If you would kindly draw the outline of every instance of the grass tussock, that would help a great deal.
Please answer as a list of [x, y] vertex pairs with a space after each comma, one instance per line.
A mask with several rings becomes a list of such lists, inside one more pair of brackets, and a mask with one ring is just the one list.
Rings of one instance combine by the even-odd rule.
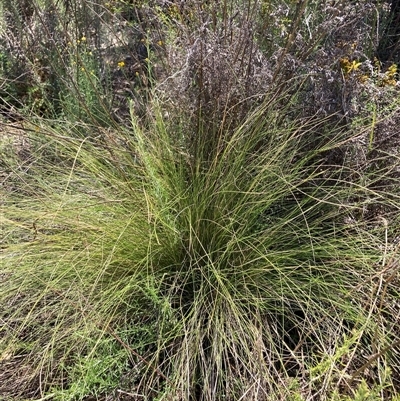
[[[238, 399], [246, 397], [265, 399], [276, 393], [279, 399], [290, 395], [290, 385], [298, 376], [305, 377], [300, 385], [313, 392], [319, 380], [334, 381], [332, 369], [337, 363], [343, 376], [339, 383], [350, 391], [366, 371], [357, 371], [374, 349], [387, 349], [378, 359], [384, 374], [390, 366], [395, 373], [398, 354], [394, 346], [398, 333], [387, 303], [396, 300], [396, 248], [391, 240], [398, 227], [398, 201], [378, 189], [373, 190], [356, 181], [346, 167], [326, 165], [326, 155], [344, 141], [342, 130], [315, 135], [316, 128], [324, 129], [324, 121], [283, 126], [272, 102], [255, 111], [229, 138], [224, 136], [212, 156], [197, 147], [191, 155], [185, 149], [186, 134], [171, 126], [157, 113], [147, 130], [134, 123], [131, 132], [119, 133], [119, 143], [107, 133], [93, 140], [59, 136], [48, 128], [32, 135], [32, 165], [18, 173], [4, 205], [5, 248], [2, 271], [5, 332], [2, 351], [7, 355], [21, 355], [34, 380], [40, 380], [39, 389], [81, 398], [92, 391], [108, 391], [113, 384], [117, 388], [125, 375], [131, 389], [149, 397], [160, 395], [182, 399]], [[368, 220], [357, 217], [372, 201], [377, 205], [390, 204], [392, 214]], [[350, 358], [344, 367], [338, 362]], [[312, 139], [312, 152], [307, 144]]]
[[[180, 5], [157, 2], [59, 3], [32, 1], [29, 8], [10, 0], [2, 8], [4, 38], [1, 43], [0, 72], [7, 77], [0, 89], [4, 134], [0, 141], [2, 241], [0, 247], [0, 396], [11, 400], [177, 400], [181, 401], [258, 400], [397, 400], [400, 386], [399, 267], [400, 198], [398, 136], [395, 127], [399, 118], [397, 64], [386, 69], [371, 61], [382, 28], [371, 22], [375, 11], [393, 15], [391, 7], [323, 4], [319, 1], [281, 2], [224, 2], [219, 5], [190, 2]], [[50, 48], [50, 59], [34, 58], [29, 43], [40, 36], [39, 21], [55, 34], [38, 44], [37, 53]], [[341, 21], [353, 28], [359, 44], [338, 44], [348, 37], [337, 25]], [[73, 29], [62, 27], [63, 15]], [[327, 19], [315, 11], [322, 6]], [[135, 44], [127, 39], [135, 31]], [[46, 78], [34, 72], [47, 71]], [[32, 28], [22, 32], [23, 23]], [[28, 61], [23, 67], [16, 60]]]

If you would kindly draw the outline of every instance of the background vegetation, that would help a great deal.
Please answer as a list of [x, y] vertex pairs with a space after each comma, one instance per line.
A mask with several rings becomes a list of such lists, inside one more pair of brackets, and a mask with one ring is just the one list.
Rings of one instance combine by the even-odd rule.
[[84, 1], [72, 0], [5, 0], [0, 4], [1, 221], [0, 288], [0, 400], [207, 400], [398, 400], [400, 391], [399, 270], [400, 196], [399, 1], [261, 0], [187, 1], [137, 0]]

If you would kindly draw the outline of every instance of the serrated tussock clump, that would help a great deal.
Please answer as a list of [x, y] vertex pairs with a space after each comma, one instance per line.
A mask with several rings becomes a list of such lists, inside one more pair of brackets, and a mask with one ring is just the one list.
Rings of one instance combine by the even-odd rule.
[[1, 217], [0, 292], [0, 398], [15, 401], [23, 399], [85, 400], [175, 400], [184, 401], [397, 399], [400, 387], [399, 278], [399, 236], [400, 228], [398, 67], [394, 59], [386, 65], [374, 57], [385, 28], [380, 24], [392, 10], [386, 2], [278, 1], [170, 2], [166, 1], [32, 2], [7, 0], [0, 52], [2, 131], [0, 142]]

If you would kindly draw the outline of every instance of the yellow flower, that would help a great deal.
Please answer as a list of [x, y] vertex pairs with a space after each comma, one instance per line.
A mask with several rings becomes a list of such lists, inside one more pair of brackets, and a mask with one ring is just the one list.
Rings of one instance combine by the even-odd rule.
[[156, 43], [160, 46], [164, 45], [163, 44], [163, 41], [161, 40], [160, 40]]
[[120, 61], [119, 63], [118, 61], [118, 66], [119, 68], [123, 68], [125, 66], [125, 62], [124, 61]]
[[392, 64], [388, 69], [388, 75], [393, 76], [397, 73], [397, 66], [396, 64]]
[[84, 36], [82, 36], [81, 41], [84, 42], [86, 41], [86, 37]]
[[397, 83], [396, 79], [396, 75], [398, 71], [397, 66], [396, 64], [392, 64], [385, 73], [383, 78], [382, 80], [382, 84], [384, 85], [388, 85], [395, 86]]
[[349, 72], [357, 70], [362, 63], [360, 62], [358, 62], [354, 60], [353, 61], [350, 65], [348, 69], [348, 73]]
[[340, 59], [340, 63], [342, 70], [346, 73], [344, 74], [349, 74], [352, 72], [357, 70], [362, 63], [355, 60], [354, 60], [351, 62], [347, 57]]
[[396, 80], [392, 79], [387, 79], [389, 80], [384, 80], [384, 84], [392, 86], [395, 86], [397, 84]]

